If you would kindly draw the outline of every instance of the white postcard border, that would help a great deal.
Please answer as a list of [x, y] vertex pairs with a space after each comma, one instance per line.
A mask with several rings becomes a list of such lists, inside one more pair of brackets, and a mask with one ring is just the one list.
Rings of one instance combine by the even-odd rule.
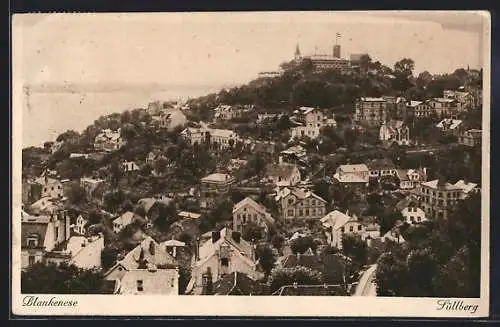
[[[20, 291], [20, 242], [21, 226], [19, 222], [21, 203], [22, 110], [12, 110], [12, 184], [12, 262], [11, 266], [12, 282], [12, 313], [18, 315], [132, 315], [183, 316], [254, 316], [327, 317], [438, 317], [446, 318], [455, 317], [471, 318], [488, 316], [489, 312], [490, 256], [489, 252], [490, 240], [489, 204], [490, 200], [490, 108], [491, 17], [489, 12], [483, 11], [468, 12], [483, 16], [483, 101], [482, 186], [481, 297], [472, 299], [426, 298], [314, 297], [238, 296], [162, 296], [70, 295], [23, 295]], [[16, 58], [22, 51], [22, 29], [18, 26], [12, 33], [12, 58], [13, 76], [20, 76], [19, 71], [23, 69]], [[21, 80], [13, 78], [12, 82], [13, 94], [12, 108], [20, 107], [23, 96], [23, 86]], [[450, 300], [458, 307], [478, 305], [477, 310], [473, 313], [469, 310], [438, 310], [440, 300]], [[50, 305], [42, 306], [22, 306], [31, 296], [38, 297], [38, 301], [47, 301]], [[77, 301], [76, 306], [53, 306], [56, 301]]]

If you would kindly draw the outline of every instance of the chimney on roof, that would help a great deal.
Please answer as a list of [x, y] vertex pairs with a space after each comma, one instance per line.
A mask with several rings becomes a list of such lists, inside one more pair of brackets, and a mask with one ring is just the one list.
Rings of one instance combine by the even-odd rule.
[[438, 178], [437, 187], [441, 187], [445, 186], [446, 182], [445, 178], [442, 176], [441, 176]]
[[200, 242], [200, 238], [198, 237], [196, 237], [195, 242], [195, 260], [198, 261], [200, 259], [199, 254]]
[[464, 184], [467, 185], [468, 185], [469, 182], [467, 177], [464, 177], [463, 180]]
[[152, 240], [149, 244], [149, 250], [150, 254], [154, 256], [155, 254], [155, 245], [153, 241]]
[[212, 238], [212, 243], [213, 243], [217, 242], [220, 238], [221, 236], [220, 231], [212, 231], [211, 240]]
[[213, 283], [211, 270], [210, 266], [209, 268], [208, 266], [206, 271], [202, 276], [202, 295], [212, 295], [213, 293]]
[[241, 233], [237, 231], [233, 231], [232, 233], [232, 237], [233, 239], [236, 243], [240, 243], [241, 239]]

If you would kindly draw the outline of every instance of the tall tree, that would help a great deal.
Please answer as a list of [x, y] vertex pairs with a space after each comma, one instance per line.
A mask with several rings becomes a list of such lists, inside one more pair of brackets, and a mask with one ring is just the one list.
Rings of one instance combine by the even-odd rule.
[[273, 269], [269, 278], [268, 283], [271, 293], [276, 291], [283, 286], [289, 285], [293, 285], [295, 282], [299, 285], [318, 285], [322, 284], [322, 276], [321, 272], [307, 268], [302, 266], [298, 266], [293, 268], [277, 268]]
[[21, 292], [30, 294], [99, 294], [103, 286], [103, 273], [97, 269], [83, 269], [76, 266], [63, 263], [57, 265], [52, 263], [48, 264], [40, 263], [29, 266], [26, 270], [21, 272]]

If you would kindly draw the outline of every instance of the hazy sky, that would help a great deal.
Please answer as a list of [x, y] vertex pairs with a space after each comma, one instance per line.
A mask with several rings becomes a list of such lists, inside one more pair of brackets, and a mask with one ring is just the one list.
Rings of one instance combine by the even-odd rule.
[[13, 37], [22, 37], [22, 49], [15, 49], [14, 56], [20, 61], [13, 74], [30, 84], [99, 83], [155, 83], [185, 85], [215, 85], [243, 83], [255, 77], [259, 71], [276, 69], [281, 62], [292, 59], [297, 42], [304, 55], [314, 51], [330, 53], [337, 32], [342, 34], [342, 56], [348, 57], [350, 53], [369, 52], [372, 58], [390, 66], [403, 57], [415, 59], [417, 73], [426, 70], [435, 73], [451, 72], [458, 67], [478, 68], [481, 64], [481, 16], [468, 14], [457, 16], [452, 14], [436, 15], [381, 13], [296, 13], [249, 13], [117, 14], [57, 14], [14, 17]]

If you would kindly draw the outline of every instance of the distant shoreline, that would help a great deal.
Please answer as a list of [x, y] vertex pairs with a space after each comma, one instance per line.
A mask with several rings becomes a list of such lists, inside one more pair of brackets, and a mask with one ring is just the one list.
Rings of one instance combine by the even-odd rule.
[[79, 93], [84, 92], [99, 93], [122, 92], [145, 92], [150, 93], [163, 92], [167, 92], [171, 90], [188, 89], [198, 90], [215, 89], [221, 90], [219, 89], [231, 88], [237, 86], [236, 84], [224, 84], [216, 86], [212, 84], [171, 84], [167, 85], [151, 83], [153, 84], [112, 84], [108, 83], [100, 84], [55, 84], [27, 85], [24, 86], [25, 90], [29, 89], [30, 93]]
[[80, 133], [88, 126], [101, 116], [115, 113], [119, 113], [137, 108], [147, 108], [148, 103], [155, 101], [185, 100], [219, 92], [225, 86], [207, 85], [194, 85], [186, 86], [172, 85], [168, 86], [134, 85], [116, 85], [111, 88], [107, 85], [81, 85], [70, 87], [63, 87], [55, 85], [47, 85], [42, 87], [38, 86], [34, 89], [25, 90], [29, 99], [29, 107], [25, 103], [23, 110], [23, 129], [22, 133], [23, 141], [23, 149], [30, 147], [42, 147], [45, 141], [54, 141], [57, 136], [67, 130], [74, 130]]

